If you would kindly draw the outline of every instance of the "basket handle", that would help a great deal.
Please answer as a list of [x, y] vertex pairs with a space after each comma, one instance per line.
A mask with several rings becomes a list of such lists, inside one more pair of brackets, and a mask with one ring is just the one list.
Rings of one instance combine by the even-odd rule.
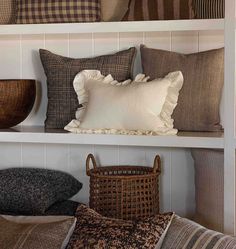
[[154, 158], [153, 171], [155, 173], [159, 173], [160, 175], [161, 171], [161, 160], [159, 155], [156, 155], [155, 160]]
[[87, 156], [86, 163], [86, 172], [89, 177], [90, 175], [90, 161], [92, 161], [93, 167], [95, 170], [97, 167], [96, 160], [95, 159], [93, 155], [94, 154], [90, 154]]

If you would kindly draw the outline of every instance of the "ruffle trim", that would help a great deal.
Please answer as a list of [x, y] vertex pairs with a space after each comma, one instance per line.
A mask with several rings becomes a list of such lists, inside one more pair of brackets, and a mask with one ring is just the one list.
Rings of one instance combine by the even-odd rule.
[[133, 130], [128, 130], [108, 129], [83, 129], [79, 128], [80, 122], [80, 121], [73, 119], [64, 129], [73, 133], [82, 134], [109, 134], [128, 135], [144, 135], [148, 136], [165, 135], [176, 135], [178, 131], [177, 129], [167, 128], [161, 128], [161, 129], [157, 131], [153, 131]]
[[170, 85], [168, 89], [168, 93], [161, 111], [160, 116], [160, 117], [162, 121], [166, 127], [172, 128], [174, 127], [173, 125], [174, 121], [171, 117], [176, 106], [178, 101], [179, 92], [181, 89], [183, 85], [183, 81], [184, 81], [183, 75], [181, 71], [178, 71], [170, 73], [164, 78], [170, 81]]

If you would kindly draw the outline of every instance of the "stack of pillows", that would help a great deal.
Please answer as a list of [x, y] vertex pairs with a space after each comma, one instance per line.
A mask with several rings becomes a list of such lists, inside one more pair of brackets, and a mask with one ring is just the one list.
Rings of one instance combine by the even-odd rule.
[[64, 128], [69, 131], [76, 133], [92, 133], [142, 135], [171, 135], [176, 134], [177, 130], [184, 131], [221, 131], [219, 109], [224, 79], [224, 48], [189, 54], [183, 54], [151, 48], [141, 45], [140, 49], [143, 69], [143, 74], [138, 75], [131, 81], [136, 49], [132, 48], [113, 54], [90, 58], [76, 59], [59, 56], [43, 49], [40, 50], [40, 56], [47, 77], [48, 91], [48, 102], [47, 117], [45, 123], [46, 128], [60, 129]]
[[87, 1], [81, 0], [76, 1], [70, 0], [49, 0], [45, 1], [23, 0], [5, 0], [0, 2], [0, 24], [27, 24], [50, 23], [63, 23], [86, 22], [113, 21], [131, 21], [154, 20], [169, 20], [182, 19], [205, 18], [224, 18], [224, 0], [178, 0], [174, 1], [158, 0], [91, 0]]

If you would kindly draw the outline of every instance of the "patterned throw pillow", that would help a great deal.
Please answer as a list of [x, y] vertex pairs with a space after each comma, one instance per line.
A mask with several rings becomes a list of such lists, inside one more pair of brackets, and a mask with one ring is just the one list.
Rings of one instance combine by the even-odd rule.
[[51, 23], [63, 23], [86, 22], [93, 22], [100, 21], [100, 1], [98, 0], [49, 0], [45, 1], [37, 0], [16, 0], [17, 8], [17, 24], [28, 24]]
[[198, 224], [187, 219], [175, 216], [170, 226], [167, 234], [163, 242], [162, 249], [192, 249], [190, 248], [199, 249], [236, 249], [236, 238], [214, 231], [208, 229]]
[[107, 218], [102, 216], [96, 212], [83, 205], [77, 208], [76, 217], [78, 217], [76, 227], [68, 245], [67, 249], [92, 248], [106, 249], [107, 248], [132, 249], [142, 248], [143, 249], [160, 249], [162, 241], [165, 234], [168, 229], [174, 214], [172, 213], [162, 214], [141, 220], [133, 221], [126, 221], [117, 219]]
[[193, 9], [195, 14], [195, 18], [198, 19], [209, 19], [220, 18], [224, 18], [225, 10], [225, 0], [191, 0], [193, 1], [192, 6], [193, 4]]
[[175, 128], [182, 131], [217, 131], [221, 130], [219, 109], [224, 81], [224, 49], [222, 48], [190, 54], [185, 54], [157, 49], [146, 48], [143, 44], [141, 47], [141, 53], [143, 70], [144, 74], [149, 75], [153, 79], [162, 77], [169, 72], [178, 71], [182, 71], [184, 78], [184, 83], [179, 95], [178, 104], [173, 113], [174, 125]]
[[64, 57], [54, 54], [46, 50], [41, 49], [40, 54], [41, 60], [47, 77], [48, 91], [48, 97], [47, 118], [45, 122], [46, 128], [59, 128], [63, 129], [72, 119], [75, 119], [75, 113], [79, 105], [77, 97], [73, 87], [73, 82], [74, 78], [78, 72], [88, 69], [99, 70], [105, 75], [112, 74], [115, 79], [119, 81], [124, 81], [132, 76], [133, 63], [136, 52], [136, 48], [130, 48], [130, 49], [118, 52], [119, 53], [90, 58], [76, 59]]
[[8, 168], [0, 171], [0, 213], [4, 212], [8, 212], [17, 215], [40, 215], [44, 213], [50, 206], [59, 201], [67, 200], [77, 193], [82, 187], [82, 183], [69, 174], [62, 172], [53, 170], [30, 168]]
[[0, 3], [0, 24], [11, 24], [15, 22], [15, 4], [15, 0], [1, 0]]
[[149, 1], [143, 0], [130, 0], [129, 4], [129, 8], [123, 20], [126, 21], [126, 20], [131, 21], [154, 20], [164, 20], [185, 19], [192, 19], [194, 16], [192, 8], [192, 0], [147, 0]]

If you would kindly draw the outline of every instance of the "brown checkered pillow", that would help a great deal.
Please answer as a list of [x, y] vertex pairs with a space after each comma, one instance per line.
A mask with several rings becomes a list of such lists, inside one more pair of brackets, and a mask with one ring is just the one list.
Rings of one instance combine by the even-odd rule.
[[47, 77], [48, 91], [48, 99], [47, 118], [45, 122], [46, 128], [63, 128], [73, 119], [75, 119], [75, 113], [79, 105], [76, 94], [73, 87], [73, 80], [77, 73], [84, 70], [99, 70], [104, 75], [110, 74], [117, 80], [121, 82], [132, 77], [132, 73], [133, 63], [136, 51], [135, 47], [130, 49], [118, 52], [119, 53], [90, 58], [76, 59], [64, 57], [52, 53], [46, 50], [41, 49], [40, 54], [41, 60]]
[[17, 24], [26, 24], [49, 23], [62, 23], [85, 22], [93, 22], [100, 21], [100, 0], [42, 0], [16, 0], [17, 8]]

